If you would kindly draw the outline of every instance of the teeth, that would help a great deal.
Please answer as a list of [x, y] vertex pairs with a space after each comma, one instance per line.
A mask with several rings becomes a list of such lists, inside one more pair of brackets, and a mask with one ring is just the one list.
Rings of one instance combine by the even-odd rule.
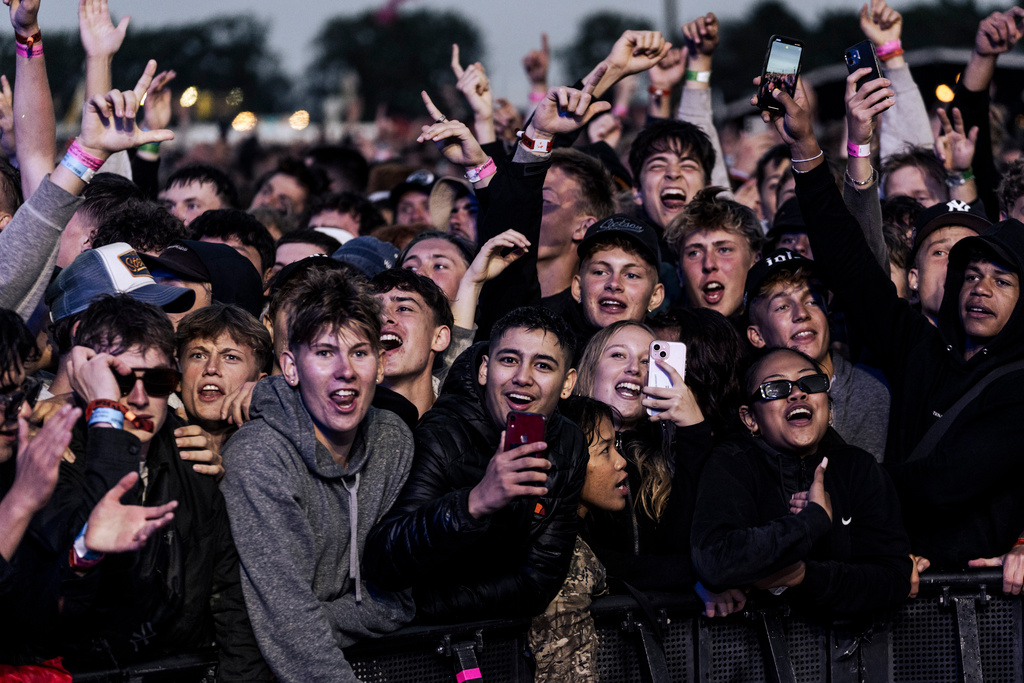
[[332, 392], [331, 396], [344, 397], [348, 397], [355, 396], [356, 392], [350, 389], [342, 389]]
[[599, 305], [604, 306], [611, 306], [624, 307], [623, 303], [616, 300], [608, 299], [603, 299], [599, 301]]
[[220, 389], [217, 385], [207, 384], [209, 385], [204, 385], [201, 389], [201, 391], [220, 391]]
[[712, 282], [707, 284], [704, 288], [705, 291], [708, 291], [724, 289], [724, 285], [720, 283], [716, 282]]
[[630, 382], [621, 382], [616, 385], [616, 390], [624, 390], [629, 392], [635, 395], [639, 395], [642, 387], [638, 384]]
[[805, 408], [796, 408], [788, 415], [786, 419], [790, 421], [798, 419], [810, 419], [812, 415], [811, 411]]
[[391, 350], [400, 346], [403, 344], [403, 340], [398, 335], [391, 333], [381, 334], [380, 341], [385, 350]]
[[533, 400], [531, 396], [515, 393], [511, 393], [507, 395], [509, 399], [518, 402], [529, 402]]
[[815, 335], [813, 331], [808, 330], [806, 331], [802, 331], [794, 335], [794, 339], [800, 339]]
[[667, 190], [661, 194], [661, 199], [665, 200], [666, 199], [671, 200], [686, 201], [686, 194], [678, 190]]

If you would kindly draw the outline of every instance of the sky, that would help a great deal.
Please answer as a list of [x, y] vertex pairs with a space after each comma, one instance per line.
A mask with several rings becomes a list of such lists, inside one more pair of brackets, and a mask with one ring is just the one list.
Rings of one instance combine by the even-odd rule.
[[[660, 28], [664, 26], [665, 4], [674, 2], [679, 22], [684, 22], [712, 8], [723, 18], [739, 17], [756, 0], [717, 0], [699, 3], [688, 0], [632, 0], [628, 3], [590, 0], [406, 0], [404, 7], [456, 11], [475, 23], [483, 33], [486, 53], [484, 62], [494, 91], [516, 101], [526, 98], [527, 83], [520, 64], [523, 55], [540, 45], [540, 33], [547, 30], [553, 51], [571, 43], [580, 19], [590, 13], [602, 10], [622, 11], [647, 18]], [[270, 45], [281, 58], [282, 67], [294, 74], [300, 74], [311, 52], [308, 46], [325, 19], [381, 7], [385, 0], [300, 0], [289, 2], [278, 0], [175, 0], [171, 3], [151, 0], [108, 0], [114, 16], [131, 15], [133, 25], [153, 27], [171, 23], [184, 23], [225, 14], [248, 13], [270, 22]], [[48, 27], [65, 29], [77, 27], [77, 4], [75, 0], [43, 0], [40, 21], [43, 31]], [[792, 11], [806, 20], [812, 20], [823, 11], [859, 7], [857, 0], [782, 0]], [[916, 3], [893, 0], [892, 4], [896, 9]], [[551, 73], [555, 79], [561, 75], [555, 62]], [[514, 95], [522, 91], [523, 98]]]

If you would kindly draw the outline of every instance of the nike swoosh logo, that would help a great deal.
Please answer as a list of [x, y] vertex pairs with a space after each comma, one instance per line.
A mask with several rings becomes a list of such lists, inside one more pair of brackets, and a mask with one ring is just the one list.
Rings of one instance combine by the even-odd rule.
[[852, 522], [852, 517], [848, 518], [842, 518], [841, 520], [843, 525], [848, 525]]

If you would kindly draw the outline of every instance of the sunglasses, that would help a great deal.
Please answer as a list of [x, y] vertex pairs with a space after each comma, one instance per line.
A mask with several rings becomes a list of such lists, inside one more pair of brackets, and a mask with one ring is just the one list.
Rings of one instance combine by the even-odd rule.
[[17, 390], [6, 393], [0, 394], [0, 409], [3, 415], [3, 424], [8, 424], [16, 421], [23, 404], [27, 403], [30, 407], [34, 407], [42, 387], [42, 383], [36, 377], [27, 377]]
[[133, 369], [133, 375], [122, 375], [114, 373], [122, 396], [128, 395], [134, 388], [137, 381], [141, 379], [145, 391], [149, 396], [160, 398], [167, 397], [176, 389], [180, 379], [180, 374], [176, 368], [149, 368], [145, 369]]
[[828, 391], [830, 385], [829, 376], [819, 373], [802, 377], [795, 381], [785, 380], [773, 380], [762, 383], [751, 397], [752, 401], [764, 400], [769, 401], [788, 398], [796, 386], [807, 393], [824, 393]]

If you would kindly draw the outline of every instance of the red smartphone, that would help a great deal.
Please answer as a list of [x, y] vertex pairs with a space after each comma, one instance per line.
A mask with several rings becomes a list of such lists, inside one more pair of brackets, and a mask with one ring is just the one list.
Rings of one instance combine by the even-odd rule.
[[505, 443], [505, 451], [510, 450], [521, 445], [543, 441], [545, 437], [546, 418], [543, 414], [519, 411], [513, 411], [508, 414], [507, 421]]

